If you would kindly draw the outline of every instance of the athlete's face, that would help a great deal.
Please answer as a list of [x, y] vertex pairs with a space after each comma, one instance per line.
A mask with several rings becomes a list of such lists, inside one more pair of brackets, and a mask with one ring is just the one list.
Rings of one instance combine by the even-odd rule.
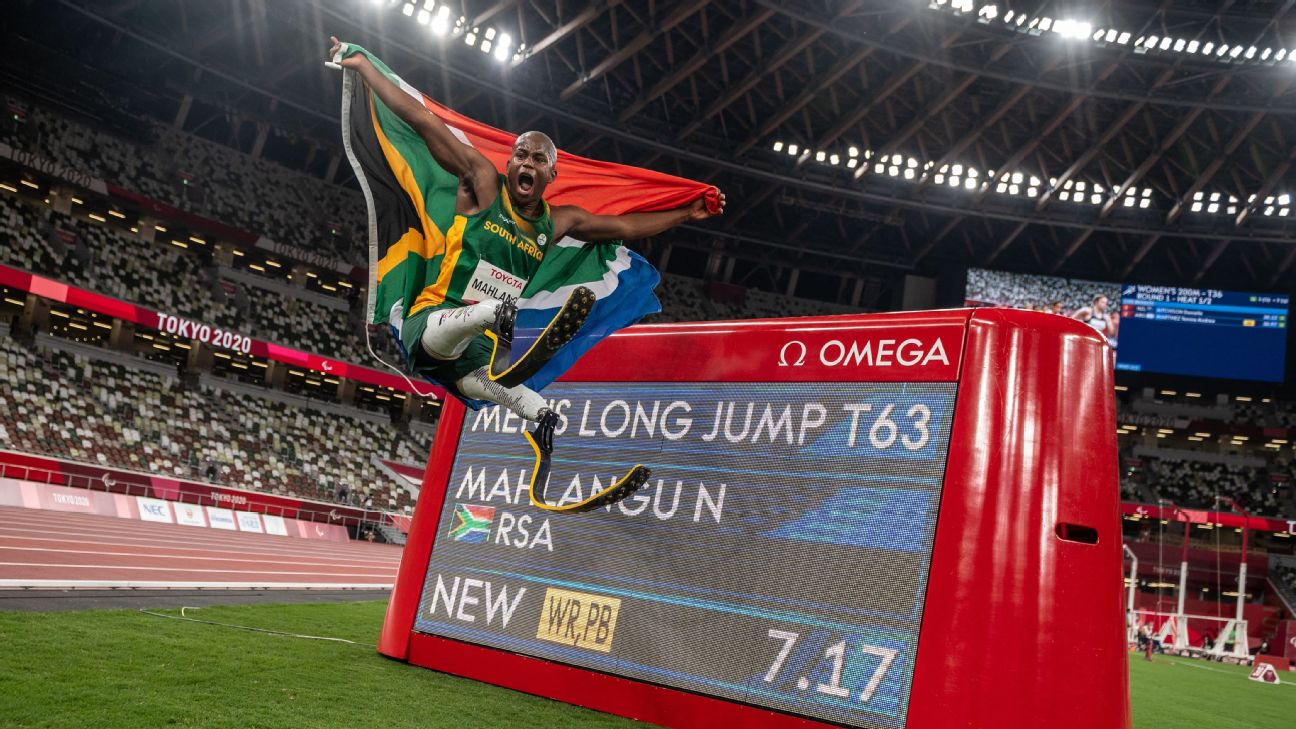
[[557, 174], [553, 162], [556, 157], [556, 152], [552, 141], [544, 134], [537, 132], [527, 132], [516, 139], [506, 170], [507, 181], [510, 196], [521, 206], [539, 202], [543, 197], [544, 191]]
[[1096, 313], [1104, 313], [1108, 305], [1108, 300], [1106, 296], [1101, 296], [1093, 301], [1093, 308]]

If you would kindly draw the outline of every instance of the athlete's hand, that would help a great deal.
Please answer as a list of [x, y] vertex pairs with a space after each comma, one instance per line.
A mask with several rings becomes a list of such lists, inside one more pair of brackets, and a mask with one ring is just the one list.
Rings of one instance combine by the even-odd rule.
[[[361, 54], [354, 54], [341, 60], [339, 64], [344, 68], [359, 69], [367, 59]], [[336, 56], [341, 49], [342, 44], [336, 36], [330, 36], [331, 47], [328, 53], [328, 57], [330, 61]]]
[[[714, 216], [707, 208], [705, 198], [699, 198], [690, 205], [688, 221], [698, 221], [705, 220]], [[719, 210], [714, 215], [719, 215], [723, 214], [726, 201], [724, 193], [720, 192], [718, 198]]]

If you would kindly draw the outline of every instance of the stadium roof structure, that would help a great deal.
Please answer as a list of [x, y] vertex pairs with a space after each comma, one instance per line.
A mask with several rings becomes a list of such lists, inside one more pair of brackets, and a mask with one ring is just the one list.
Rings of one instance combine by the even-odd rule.
[[[1291, 288], [1296, 282], [1292, 162], [1296, 155], [1296, 0], [1062, 2], [961, 0], [466, 0], [459, 2], [388, 0], [124, 0], [108, 3], [64, 0], [27, 4], [28, 21], [9, 26], [5, 83], [17, 84], [15, 54], [70, 55], [102, 76], [101, 90], [126, 87], [158, 117], [173, 119], [183, 105], [209, 108], [209, 132], [243, 121], [264, 121], [314, 145], [307, 163], [323, 176], [324, 158], [337, 155], [338, 79], [320, 65], [329, 33], [369, 46], [412, 83], [462, 112], [502, 128], [547, 130], [567, 151], [707, 180], [727, 191], [730, 209], [720, 221], [687, 227], [672, 240], [704, 258], [715, 252], [740, 259], [739, 280], [793, 265], [812, 275], [871, 281], [864, 304], [875, 303], [904, 273], [934, 274], [970, 264], [1090, 278], [1250, 289]], [[27, 63], [21, 75], [28, 90], [42, 81]], [[248, 150], [246, 129], [223, 130]]]

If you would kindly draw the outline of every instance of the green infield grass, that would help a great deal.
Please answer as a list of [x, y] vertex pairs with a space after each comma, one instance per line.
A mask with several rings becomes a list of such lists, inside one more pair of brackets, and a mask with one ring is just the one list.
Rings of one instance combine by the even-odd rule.
[[[182, 726], [246, 728], [372, 727], [395, 728], [499, 729], [545, 727], [630, 727], [642, 724], [402, 664], [377, 655], [373, 648], [386, 607], [383, 601], [333, 604], [210, 607], [187, 613], [197, 619], [352, 640], [364, 645], [309, 640], [155, 617], [135, 611], [0, 612], [0, 727], [46, 727], [62, 729], [100, 729]], [[1291, 726], [1296, 712], [1296, 681], [1275, 687], [1249, 682], [1245, 668], [1165, 657], [1148, 664], [1139, 657], [1131, 660], [1135, 729], [1250, 729]], [[176, 616], [179, 610], [158, 610]]]

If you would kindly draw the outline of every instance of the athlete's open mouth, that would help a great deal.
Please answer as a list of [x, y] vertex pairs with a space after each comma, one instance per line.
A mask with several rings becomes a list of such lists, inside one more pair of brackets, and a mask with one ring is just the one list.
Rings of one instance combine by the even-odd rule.
[[520, 192], [527, 193], [531, 192], [534, 187], [534, 177], [529, 173], [521, 172], [518, 176], [517, 186]]

